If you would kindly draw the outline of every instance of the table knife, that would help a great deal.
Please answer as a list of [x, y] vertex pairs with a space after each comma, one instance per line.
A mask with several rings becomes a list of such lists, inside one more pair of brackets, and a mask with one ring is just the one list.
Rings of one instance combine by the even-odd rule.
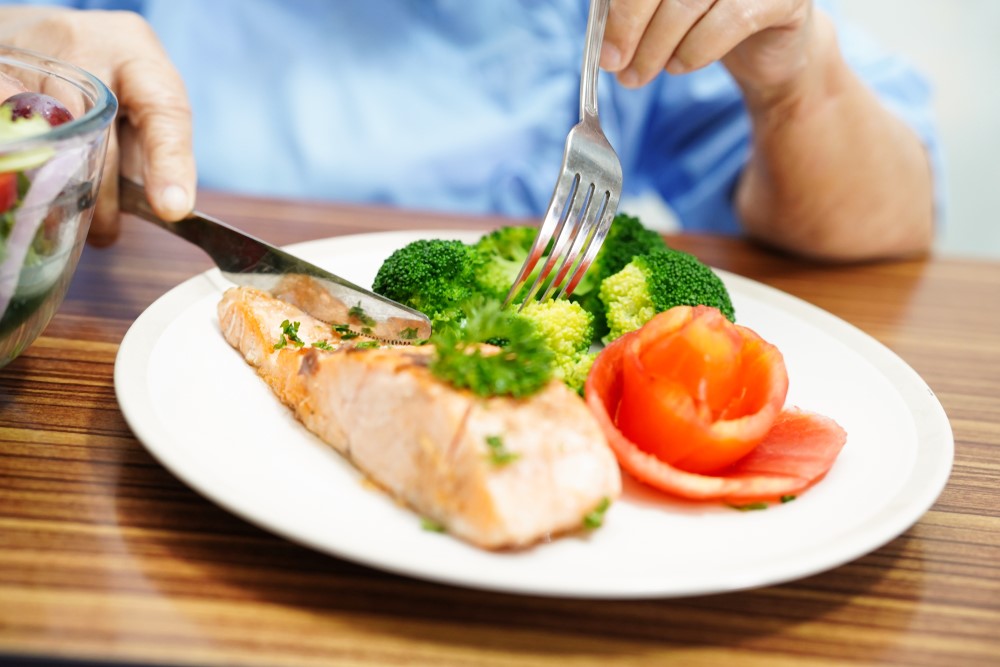
[[158, 217], [149, 204], [142, 185], [123, 177], [119, 181], [120, 210], [151, 222], [199, 247], [211, 257], [225, 278], [238, 285], [249, 286], [268, 292], [342, 331], [395, 344], [409, 344], [424, 341], [431, 336], [431, 324], [426, 315], [354, 284], [334, 274], [264, 242], [216, 219], [196, 211], [178, 222], [167, 222]]

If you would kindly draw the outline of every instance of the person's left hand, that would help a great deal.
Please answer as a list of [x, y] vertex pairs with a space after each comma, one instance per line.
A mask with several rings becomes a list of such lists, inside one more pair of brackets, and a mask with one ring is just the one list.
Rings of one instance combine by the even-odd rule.
[[600, 62], [602, 68], [616, 73], [620, 82], [631, 88], [647, 84], [664, 69], [673, 74], [687, 73], [721, 60], [742, 88], [763, 94], [786, 86], [804, 68], [812, 35], [812, 0], [614, 0], [611, 4]]

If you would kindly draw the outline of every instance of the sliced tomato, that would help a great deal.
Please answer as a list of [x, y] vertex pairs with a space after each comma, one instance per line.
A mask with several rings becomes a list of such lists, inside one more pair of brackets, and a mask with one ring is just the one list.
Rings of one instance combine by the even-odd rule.
[[748, 329], [734, 325], [715, 308], [681, 306], [656, 317], [622, 344], [622, 397], [616, 413], [616, 422], [622, 433], [644, 451], [667, 463], [690, 472], [709, 473], [723, 469], [744, 456], [762, 441], [779, 413], [789, 387], [781, 352]]
[[17, 174], [13, 172], [0, 173], [0, 213], [8, 211], [17, 202]]
[[[678, 331], [700, 316], [696, 312], [668, 312], [651, 330], [641, 329], [613, 341], [597, 358], [586, 383], [585, 398], [606, 435], [623, 469], [637, 479], [670, 494], [696, 500], [720, 500], [737, 503], [776, 499], [806, 489], [827, 473], [846, 441], [846, 434], [834, 421], [819, 415], [795, 409], [780, 411], [780, 403], [772, 416], [761, 416], [761, 406], [772, 406], [775, 389], [761, 389], [770, 383], [779, 385], [782, 403], [788, 387], [783, 365], [784, 387], [776, 379], [771, 346], [745, 327], [739, 333], [745, 347], [734, 369], [716, 371], [725, 386], [734, 385], [734, 376], [747, 386], [726, 393], [693, 383], [699, 363], [691, 350], [698, 349], [691, 340], [660, 345], [655, 342]], [[640, 422], [639, 428], [629, 428], [629, 433], [639, 433], [641, 437], [662, 437], [672, 428], [675, 437], [695, 439], [699, 446], [716, 445], [728, 455], [749, 438], [738, 432], [742, 428], [752, 429], [754, 439], [762, 424], [767, 425], [759, 440], [748, 450], [711, 475], [687, 467], [689, 461], [709, 461], [687, 440], [672, 444], [643, 447], [627, 433], [623, 423], [630, 418]], [[644, 345], [655, 350], [649, 358], [657, 366], [667, 361], [671, 349], [682, 354], [678, 365], [683, 371], [678, 379], [666, 380], [649, 372], [642, 353]], [[718, 337], [710, 332], [707, 348], [722, 350], [728, 359], [727, 336]], [[631, 394], [639, 389], [663, 393], [659, 398]], [[723, 427], [707, 427], [699, 421], [713, 418]], [[712, 360], [704, 360], [704, 370], [716, 367]], [[671, 461], [660, 455], [668, 449]], [[702, 336], [705, 331], [697, 328], [692, 331]]]

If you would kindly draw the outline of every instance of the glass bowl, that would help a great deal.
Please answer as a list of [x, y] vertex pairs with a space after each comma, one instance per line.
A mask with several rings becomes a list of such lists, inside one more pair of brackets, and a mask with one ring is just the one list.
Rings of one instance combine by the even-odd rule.
[[92, 218], [108, 143], [109, 129], [118, 107], [114, 95], [100, 80], [78, 67], [35, 53], [0, 45], [0, 103], [19, 91], [42, 93], [57, 100], [74, 115], [72, 120], [50, 127], [47, 121], [38, 134], [9, 131], [24, 119], [11, 121], [10, 110], [5, 121], [8, 130], [0, 140], [0, 368], [10, 362], [35, 340], [61, 304], [77, 264]]

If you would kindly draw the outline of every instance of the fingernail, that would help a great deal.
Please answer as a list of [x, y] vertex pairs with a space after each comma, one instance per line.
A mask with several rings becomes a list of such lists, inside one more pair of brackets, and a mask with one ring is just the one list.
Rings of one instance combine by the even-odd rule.
[[665, 68], [669, 73], [674, 74], [681, 74], [685, 72], [686, 68], [682, 61], [675, 56], [670, 59], [666, 64]]
[[602, 48], [600, 58], [600, 65], [602, 69], [609, 71], [615, 71], [622, 65], [622, 55], [619, 49], [609, 42], [604, 42]]
[[162, 189], [160, 196], [160, 205], [168, 212], [180, 216], [184, 215], [190, 212], [194, 206], [188, 193], [183, 187], [176, 185], [170, 185]]
[[630, 68], [618, 74], [618, 79], [621, 84], [626, 87], [634, 87], [638, 85], [639, 81], [639, 75], [635, 70]]

